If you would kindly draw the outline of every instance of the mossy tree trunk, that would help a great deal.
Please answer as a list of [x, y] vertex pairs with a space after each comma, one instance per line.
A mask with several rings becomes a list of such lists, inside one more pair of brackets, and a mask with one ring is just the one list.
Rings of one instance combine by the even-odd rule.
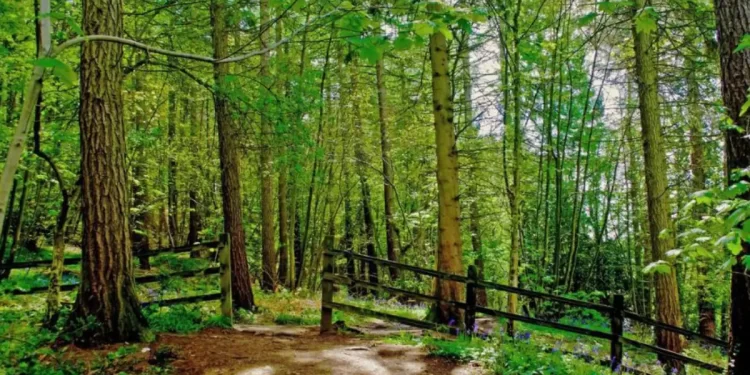
[[[445, 36], [439, 31], [430, 36], [429, 47], [432, 75], [433, 110], [436, 142], [438, 197], [438, 240], [437, 267], [439, 271], [455, 274], [463, 274], [462, 255], [462, 240], [460, 230], [460, 213], [458, 183], [458, 157], [456, 142], [450, 84], [448, 73], [448, 59], [449, 53]], [[464, 289], [462, 284], [456, 282], [443, 280], [436, 283], [435, 295], [443, 300], [464, 301]], [[447, 304], [437, 304], [435, 308], [435, 319], [439, 322], [447, 324], [451, 322], [463, 322], [463, 315], [461, 310]], [[430, 7], [440, 7], [437, 3]]]
[[[674, 235], [662, 235], [662, 232], [671, 230], [669, 214], [670, 210], [667, 176], [666, 157], [662, 140], [658, 91], [658, 77], [656, 67], [656, 45], [653, 32], [645, 30], [638, 30], [634, 23], [633, 30], [636, 64], [636, 80], [638, 87], [639, 106], [641, 121], [647, 196], [647, 205], [652, 256], [653, 261], [665, 260], [665, 253], [674, 248]], [[656, 297], [657, 319], [661, 322], [678, 327], [682, 326], [682, 317], [679, 302], [676, 276], [674, 268], [670, 266], [670, 272], [654, 274]], [[657, 330], [657, 345], [677, 353], [682, 352], [682, 341], [679, 334], [663, 330]], [[664, 358], [661, 360], [671, 369], [681, 370], [682, 362]], [[651, 5], [651, 0], [637, 0], [634, 10], [634, 14]]]

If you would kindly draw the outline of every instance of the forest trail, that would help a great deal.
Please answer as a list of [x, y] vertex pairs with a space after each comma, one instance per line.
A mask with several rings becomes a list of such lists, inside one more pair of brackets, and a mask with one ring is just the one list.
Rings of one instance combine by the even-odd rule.
[[338, 334], [320, 335], [317, 327], [308, 327], [237, 325], [234, 330], [211, 329], [189, 335], [163, 334], [149, 347], [152, 353], [158, 351], [159, 347], [168, 346], [174, 350], [175, 357], [171, 364], [176, 373], [188, 375], [294, 375], [317, 374], [353, 375], [419, 375], [423, 374], [446, 375], [477, 375], [483, 372], [477, 365], [458, 363], [442, 358], [428, 356], [424, 348], [419, 347], [384, 343], [375, 339]]

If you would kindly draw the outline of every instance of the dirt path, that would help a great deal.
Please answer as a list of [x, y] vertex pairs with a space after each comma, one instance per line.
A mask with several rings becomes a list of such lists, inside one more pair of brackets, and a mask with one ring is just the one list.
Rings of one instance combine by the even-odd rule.
[[152, 352], [165, 345], [174, 349], [177, 357], [171, 363], [177, 374], [200, 375], [303, 375], [324, 374], [347, 375], [410, 375], [432, 374], [437, 375], [477, 375], [482, 373], [479, 368], [471, 364], [460, 364], [440, 358], [429, 357], [421, 347], [387, 344], [374, 340], [335, 334], [320, 336], [316, 327], [239, 326], [234, 330], [223, 330], [213, 329], [190, 335], [162, 334], [151, 348]]

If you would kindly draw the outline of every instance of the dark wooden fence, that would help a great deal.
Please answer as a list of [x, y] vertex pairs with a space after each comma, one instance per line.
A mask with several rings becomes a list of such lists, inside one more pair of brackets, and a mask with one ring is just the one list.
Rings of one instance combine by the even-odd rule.
[[[220, 293], [215, 293], [162, 300], [147, 301], [140, 304], [144, 307], [151, 305], [167, 306], [181, 304], [220, 300], [221, 304], [222, 315], [232, 317], [231, 285], [230, 242], [228, 235], [222, 234], [219, 240], [204, 242], [192, 245], [173, 247], [134, 253], [134, 259], [156, 256], [166, 254], [177, 254], [208, 249], [217, 249], [218, 267], [209, 267], [198, 270], [190, 270], [164, 274], [139, 276], [134, 279], [137, 284], [160, 282], [174, 277], [187, 278], [216, 274], [220, 274]], [[52, 260], [38, 260], [34, 261], [21, 262], [5, 265], [0, 265], [0, 270], [38, 268], [50, 266]], [[26, 290], [16, 289], [4, 292], [13, 295], [28, 295], [48, 292], [48, 285], [30, 288]], [[78, 289], [79, 283], [60, 285], [60, 291], [71, 291]], [[64, 265], [74, 265], [81, 263], [81, 257], [64, 259]]]
[[[332, 328], [333, 309], [385, 319], [420, 328], [435, 330], [449, 328], [433, 322], [411, 319], [334, 301], [333, 296], [334, 285], [342, 285], [352, 288], [361, 288], [405, 296], [426, 302], [448, 304], [464, 310], [464, 325], [469, 332], [474, 326], [477, 313], [550, 328], [610, 341], [610, 365], [613, 370], [622, 366], [623, 344], [655, 353], [663, 358], [668, 358], [718, 373], [722, 373], [724, 368], [652, 345], [641, 342], [624, 336], [623, 321], [627, 319], [661, 330], [675, 332], [688, 338], [702, 341], [707, 344], [727, 348], [726, 342], [678, 327], [668, 325], [634, 313], [624, 309], [624, 296], [614, 295], [612, 306], [577, 300], [486, 281], [480, 279], [475, 267], [471, 265], [466, 276], [445, 273], [367, 256], [347, 251], [327, 251], [324, 255], [322, 293], [321, 332], [329, 332]], [[477, 289], [490, 289], [597, 311], [610, 317], [610, 332], [594, 330], [493, 309], [476, 304], [476, 293]], [[343, 256], [350, 262], [356, 260], [378, 264], [444, 280], [454, 281], [466, 284], [466, 301], [447, 301], [432, 295], [427, 295], [406, 290], [372, 283], [337, 273], [335, 263], [338, 256]]]

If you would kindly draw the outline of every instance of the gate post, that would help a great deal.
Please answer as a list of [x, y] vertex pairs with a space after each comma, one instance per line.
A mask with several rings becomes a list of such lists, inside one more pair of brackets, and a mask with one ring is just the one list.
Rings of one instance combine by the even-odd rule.
[[222, 316], [232, 318], [231, 269], [231, 258], [230, 254], [231, 250], [231, 242], [229, 234], [225, 233], [220, 236], [220, 245], [218, 257], [219, 257], [220, 269], [221, 308]]
[[325, 252], [323, 257], [322, 282], [321, 318], [321, 323], [320, 332], [325, 333], [331, 331], [332, 327], [332, 318], [333, 313], [332, 308], [326, 306], [328, 303], [333, 302], [333, 281], [326, 277], [333, 274], [333, 257], [329, 252]]
[[475, 334], [474, 330], [476, 315], [476, 290], [478, 278], [478, 272], [475, 265], [470, 265], [468, 268], [468, 279], [466, 283], [466, 307], [464, 316], [465, 324], [465, 331], [471, 335]]
[[624, 296], [619, 294], [614, 296], [613, 305], [613, 309], [611, 317], [611, 330], [613, 337], [611, 343], [611, 349], [610, 353], [611, 357], [611, 369], [614, 371], [618, 370], [621, 366], [623, 353], [621, 340], [620, 339], [623, 334], [623, 320], [624, 300]]

